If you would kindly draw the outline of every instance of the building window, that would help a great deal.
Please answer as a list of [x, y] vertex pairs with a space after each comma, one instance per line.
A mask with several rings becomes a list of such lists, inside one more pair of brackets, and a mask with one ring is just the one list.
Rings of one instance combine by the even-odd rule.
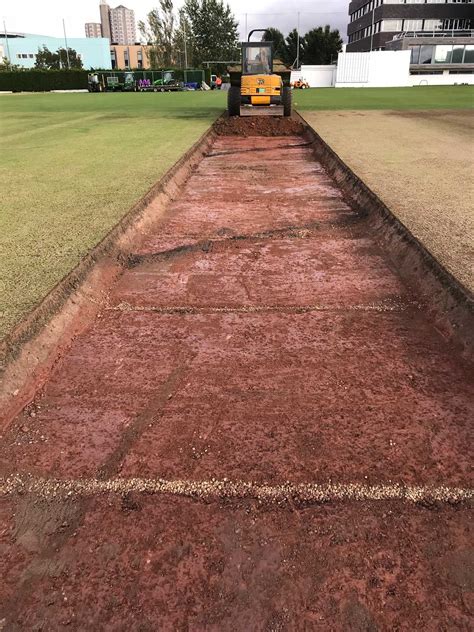
[[453, 46], [452, 59], [452, 63], [462, 63], [464, 54], [464, 46], [462, 45], [455, 45]]
[[387, 32], [401, 32], [403, 27], [403, 21], [401, 20], [389, 19], [387, 20], [383, 20], [382, 23], [382, 31]]
[[420, 47], [420, 52], [419, 63], [422, 64], [431, 64], [432, 62], [433, 52], [434, 46], [428, 45], [424, 45]]
[[464, 63], [474, 63], [474, 45], [466, 45], [465, 48], [464, 59]]
[[420, 51], [420, 46], [414, 46], [412, 47], [411, 48], [411, 59], [410, 63], [413, 64], [417, 64], [419, 63]]
[[442, 24], [441, 20], [424, 20], [423, 29], [423, 30], [428, 31], [434, 31], [439, 30], [442, 28]]
[[451, 63], [452, 53], [452, 45], [437, 45], [435, 48], [435, 52], [434, 63]]
[[423, 20], [408, 19], [403, 21], [403, 31], [418, 31], [422, 30], [423, 26]]

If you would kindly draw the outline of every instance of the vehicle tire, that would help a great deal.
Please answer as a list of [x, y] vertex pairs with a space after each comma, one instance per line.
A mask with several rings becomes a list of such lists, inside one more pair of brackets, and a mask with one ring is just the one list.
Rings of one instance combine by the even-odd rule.
[[240, 88], [236, 86], [231, 86], [228, 91], [228, 112], [229, 116], [239, 116], [240, 114], [241, 97]]
[[284, 110], [284, 116], [287, 117], [291, 116], [292, 110], [292, 92], [290, 86], [284, 86], [282, 90], [282, 103]]

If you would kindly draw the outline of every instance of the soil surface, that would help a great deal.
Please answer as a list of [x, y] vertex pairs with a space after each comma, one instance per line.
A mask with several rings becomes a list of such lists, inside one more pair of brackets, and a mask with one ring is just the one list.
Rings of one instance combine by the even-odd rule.
[[224, 116], [217, 121], [214, 128], [218, 135], [223, 136], [241, 136], [245, 137], [254, 136], [268, 136], [272, 137], [285, 136], [293, 136], [303, 133], [303, 126], [297, 119], [286, 117], [281, 118], [264, 116], [246, 117], [241, 117], [237, 116], [233, 117]]
[[[37, 483], [37, 493], [14, 484], [0, 496], [0, 629], [9, 630], [469, 630], [474, 612], [474, 555], [472, 547], [472, 510], [467, 502], [423, 501], [382, 497], [389, 485], [463, 489], [466, 497], [472, 484], [472, 370], [448, 345], [377, 245], [366, 222], [352, 211], [300, 136], [238, 136], [222, 133], [156, 228], [128, 258], [128, 264], [91, 327], [76, 338], [57, 363], [44, 388], [3, 433], [0, 443], [0, 478], [19, 475]], [[271, 491], [280, 485], [330, 483], [372, 486], [373, 501], [351, 492], [344, 501], [329, 497], [324, 503], [287, 497], [271, 500]], [[268, 485], [266, 497], [230, 497], [225, 491], [235, 480]], [[116, 492], [80, 494], [78, 490], [87, 481], [118, 480]], [[139, 479], [177, 481], [158, 494], [147, 491]], [[185, 498], [181, 481], [196, 486], [196, 494]], [[66, 493], [52, 479], [74, 482]], [[120, 493], [120, 481], [127, 483], [129, 491]], [[197, 493], [212, 487], [212, 494]]]
[[304, 118], [357, 174], [387, 205], [408, 228], [443, 265], [469, 290], [474, 291], [474, 155], [474, 118], [472, 110], [430, 111], [371, 111], [303, 112]]

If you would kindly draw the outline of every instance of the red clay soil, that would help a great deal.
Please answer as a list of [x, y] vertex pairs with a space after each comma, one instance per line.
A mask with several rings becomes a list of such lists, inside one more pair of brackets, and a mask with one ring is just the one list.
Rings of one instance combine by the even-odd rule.
[[[108, 301], [90, 328], [74, 340], [32, 403], [8, 427], [0, 443], [0, 474], [76, 480], [159, 479], [254, 481], [261, 483], [350, 483], [472, 487], [470, 445], [472, 438], [472, 370], [438, 333], [377, 246], [365, 222], [352, 211], [299, 136], [239, 137], [221, 135], [156, 228], [129, 258], [129, 267], [109, 290]], [[78, 495], [11, 493], [0, 497], [0, 550], [2, 558], [0, 593], [0, 629], [11, 630], [468, 630], [473, 616], [474, 563], [471, 507], [466, 503], [350, 500], [320, 504], [223, 497], [185, 498], [176, 494], [147, 494], [137, 489], [127, 494]]]
[[243, 137], [256, 136], [272, 137], [291, 136], [302, 134], [304, 130], [302, 123], [294, 118], [281, 118], [264, 116], [248, 117], [232, 117], [222, 116], [216, 123], [214, 127], [217, 134], [221, 136], [239, 136]]

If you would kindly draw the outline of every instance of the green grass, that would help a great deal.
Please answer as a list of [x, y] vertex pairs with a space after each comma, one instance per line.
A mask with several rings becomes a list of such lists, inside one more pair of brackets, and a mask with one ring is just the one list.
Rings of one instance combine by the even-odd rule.
[[360, 110], [383, 109], [403, 110], [432, 109], [465, 109], [474, 107], [474, 86], [419, 86], [404, 88], [327, 88], [294, 91], [294, 106], [300, 110], [340, 110], [347, 109]]
[[202, 135], [225, 107], [224, 94], [211, 93], [80, 94], [0, 95], [1, 134], [0, 147], [0, 175], [2, 186], [0, 201], [0, 339], [7, 333], [18, 320], [41, 300], [119, 220], [140, 196]]

